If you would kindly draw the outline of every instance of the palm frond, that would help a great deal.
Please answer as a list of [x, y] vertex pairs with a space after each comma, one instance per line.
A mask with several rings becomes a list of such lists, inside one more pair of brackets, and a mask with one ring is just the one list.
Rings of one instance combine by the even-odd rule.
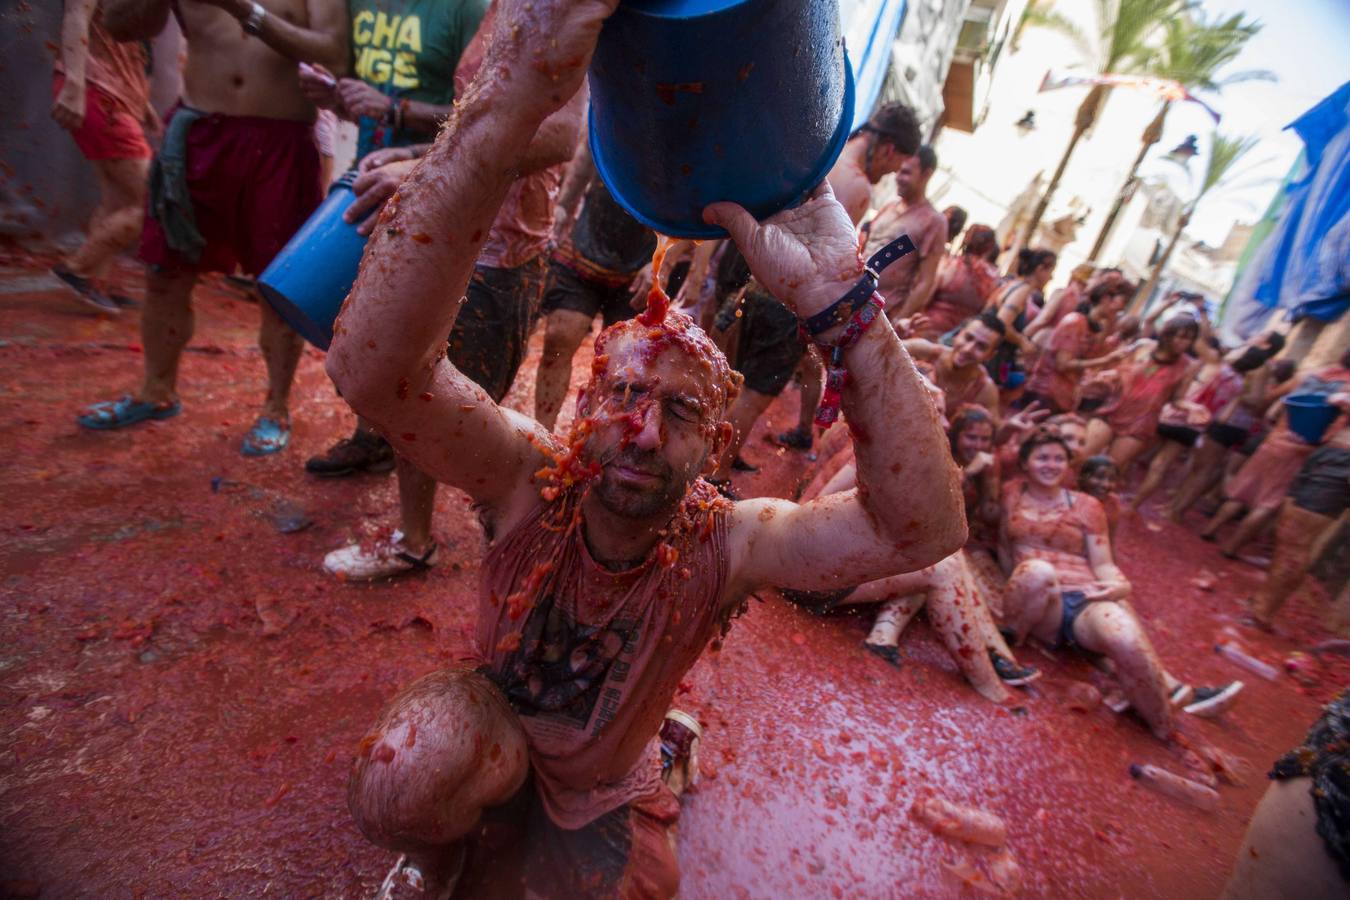
[[1250, 39], [1261, 31], [1261, 23], [1246, 19], [1243, 13], [1209, 19], [1198, 9], [1169, 19], [1164, 25], [1160, 38], [1145, 64], [1145, 70], [1150, 74], [1177, 81], [1189, 89], [1216, 91], [1228, 84], [1257, 79], [1274, 80], [1274, 74], [1263, 70], [1249, 70], [1228, 75], [1221, 79], [1217, 74], [1237, 59]]
[[1025, 7], [1018, 29], [1033, 26], [1056, 32], [1071, 39], [1085, 58], [1092, 59], [1095, 55], [1095, 48], [1090, 35], [1070, 18], [1053, 9], [1053, 0], [1042, 0], [1038, 3], [1034, 0]]
[[1117, 4], [1106, 0], [1099, 0], [1099, 15], [1114, 5], [1115, 17], [1099, 19], [1101, 33], [1099, 71], [1124, 74], [1137, 73], [1149, 73], [1149, 64], [1157, 55], [1156, 47], [1167, 25], [1182, 15], [1186, 4], [1180, 0], [1118, 0]]
[[1212, 191], [1228, 182], [1232, 182], [1238, 174], [1233, 168], [1260, 142], [1258, 135], [1242, 135], [1228, 136], [1216, 131], [1212, 136], [1200, 189], [1196, 197], [1196, 203]]

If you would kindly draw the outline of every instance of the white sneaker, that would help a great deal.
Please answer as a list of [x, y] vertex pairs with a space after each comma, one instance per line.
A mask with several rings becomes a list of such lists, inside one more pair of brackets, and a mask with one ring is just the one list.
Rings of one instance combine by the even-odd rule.
[[420, 557], [410, 551], [403, 542], [403, 534], [396, 530], [389, 537], [376, 540], [373, 544], [351, 544], [327, 554], [323, 563], [324, 571], [340, 580], [367, 581], [389, 578], [418, 571], [424, 571], [435, 565], [438, 546], [434, 541]]
[[1169, 697], [1170, 704], [1174, 707], [1179, 706], [1183, 706], [1191, 702], [1195, 694], [1195, 690], [1190, 684], [1179, 684], [1177, 688], [1173, 690]]
[[1195, 689], [1195, 700], [1183, 708], [1186, 713], [1203, 717], [1215, 717], [1230, 708], [1235, 702], [1238, 695], [1245, 687], [1243, 681], [1235, 681], [1219, 687], [1202, 687]]

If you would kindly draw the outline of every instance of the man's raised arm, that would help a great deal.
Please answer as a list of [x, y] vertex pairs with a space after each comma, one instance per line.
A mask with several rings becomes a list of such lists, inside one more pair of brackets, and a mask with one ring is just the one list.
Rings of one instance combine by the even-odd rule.
[[463, 489], [480, 502], [495, 507], [527, 487], [539, 457], [531, 442], [543, 434], [533, 421], [501, 408], [444, 357], [444, 349], [480, 248], [541, 124], [579, 90], [603, 21], [618, 0], [523, 0], [505, 4], [486, 61], [428, 154], [381, 211], [356, 282], [335, 327], [326, 369], [349, 404], [380, 427], [396, 448], [432, 476]]
[[[808, 589], [838, 587], [929, 566], [962, 547], [967, 535], [959, 478], [932, 400], [885, 315], [879, 315], [843, 357], [848, 376], [841, 403], [853, 439], [859, 488], [800, 505], [766, 498], [737, 504], [733, 529], [733, 577], [741, 589], [771, 584]], [[728, 229], [758, 279], [804, 319], [825, 310], [863, 275], [850, 221], [826, 185], [804, 204], [761, 224], [734, 204], [714, 204], [705, 215]], [[841, 327], [820, 335], [827, 343], [839, 340]]]

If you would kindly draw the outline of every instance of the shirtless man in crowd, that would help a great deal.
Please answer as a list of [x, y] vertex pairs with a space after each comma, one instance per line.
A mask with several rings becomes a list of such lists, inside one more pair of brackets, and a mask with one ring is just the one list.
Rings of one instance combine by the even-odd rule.
[[948, 417], [954, 416], [963, 406], [971, 404], [982, 406], [997, 420], [999, 411], [998, 390], [984, 365], [998, 347], [1006, 330], [1005, 326], [996, 316], [986, 313], [967, 321], [956, 334], [950, 347], [922, 339], [905, 340], [905, 346], [915, 360], [932, 363], [932, 379], [945, 395]]
[[924, 308], [934, 289], [938, 267], [945, 253], [948, 229], [946, 218], [932, 206], [926, 195], [927, 186], [937, 166], [936, 153], [926, 145], [902, 164], [896, 174], [897, 197], [883, 206], [867, 228], [868, 237], [864, 254], [868, 256], [903, 233], [909, 235], [916, 250], [893, 265], [882, 277], [879, 288], [887, 303], [887, 312], [893, 321], [910, 317]]
[[[153, 171], [149, 211], [144, 223], [139, 256], [149, 266], [141, 328], [144, 351], [144, 378], [134, 393], [90, 406], [77, 421], [88, 429], [115, 429], [180, 413], [177, 379], [181, 355], [193, 333], [192, 291], [201, 272], [233, 272], [237, 265], [250, 275], [259, 275], [321, 201], [320, 159], [313, 135], [315, 108], [302, 93], [295, 74], [297, 62], [317, 62], [339, 72], [347, 63], [346, 4], [339, 0], [208, 0], [176, 3], [171, 0], [105, 0], [104, 23], [115, 40], [152, 39], [165, 27], [172, 8], [187, 41], [182, 96], [166, 123], [157, 169], [164, 176], [157, 182]], [[261, 323], [259, 343], [267, 367], [268, 390], [264, 408], [240, 447], [244, 455], [262, 455], [283, 450], [290, 438], [289, 396], [302, 341], [265, 303], [260, 303]]]
[[[529, 829], [515, 846], [525, 887], [547, 895], [674, 895], [679, 877], [668, 832], [678, 815], [676, 799], [657, 777], [654, 740], [680, 680], [751, 590], [771, 582], [815, 590], [922, 568], [954, 552], [967, 537], [956, 470], [918, 373], [883, 315], [843, 355], [850, 377], [843, 396], [844, 413], [871, 437], [856, 447], [860, 488], [803, 505], [770, 497], [730, 504], [699, 476], [731, 437], [726, 411], [739, 385], [719, 351], [685, 314], [652, 310], [601, 334], [593, 378], [580, 397], [578, 422], [565, 445], [532, 419], [496, 405], [444, 356], [444, 345], [480, 247], [534, 131], [580, 87], [602, 23], [618, 0], [510, 0], [483, 68], [428, 156], [384, 209], [363, 269], [335, 329], [326, 368], [347, 400], [425, 471], [471, 495], [488, 539], [476, 634], [478, 668], [442, 670], [415, 683], [393, 700], [363, 743], [349, 785], [349, 804], [363, 834], [381, 845], [407, 853], [433, 897], [472, 883], [482, 867], [499, 868], [504, 851], [487, 843], [489, 824], [522, 815]], [[713, 204], [704, 218], [727, 229], [757, 278], [803, 319], [827, 310], [863, 276], [852, 223], [824, 184], [801, 205], [760, 224], [735, 204]], [[409, 235], [453, 230], [472, 239], [425, 247]], [[838, 341], [843, 327], [833, 325], [816, 339]]]

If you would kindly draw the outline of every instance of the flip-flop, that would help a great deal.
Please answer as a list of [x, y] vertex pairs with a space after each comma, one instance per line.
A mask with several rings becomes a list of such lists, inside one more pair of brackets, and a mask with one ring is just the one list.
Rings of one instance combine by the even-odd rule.
[[288, 445], [290, 437], [289, 423], [283, 424], [267, 416], [262, 416], [257, 419], [241, 443], [241, 453], [246, 456], [261, 456], [279, 452]]
[[76, 421], [81, 427], [97, 430], [113, 430], [123, 428], [143, 421], [167, 419], [178, 415], [181, 410], [181, 403], [176, 401], [166, 404], [155, 404], [136, 400], [129, 394], [115, 400], [92, 403], [82, 415], [78, 416]]

